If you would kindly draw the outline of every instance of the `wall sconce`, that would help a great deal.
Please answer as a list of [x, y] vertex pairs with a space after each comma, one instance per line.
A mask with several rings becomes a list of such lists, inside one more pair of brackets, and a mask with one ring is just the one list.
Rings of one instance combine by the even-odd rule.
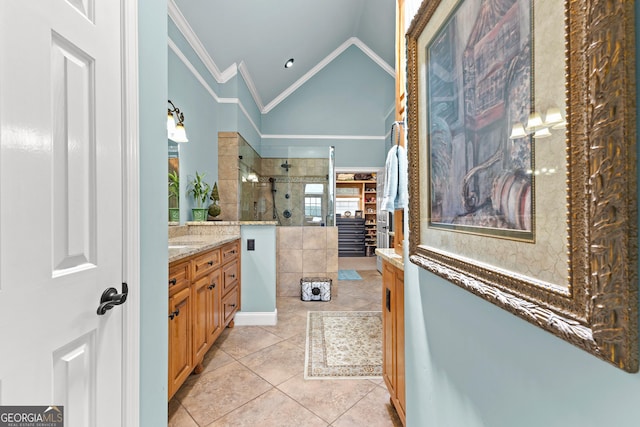
[[545, 115], [545, 119], [543, 122], [541, 115], [536, 112], [532, 112], [529, 116], [526, 127], [522, 123], [517, 122], [513, 125], [511, 134], [508, 139], [514, 140], [525, 137], [533, 133], [533, 138], [538, 139], [548, 137], [552, 135], [550, 129], [554, 130], [565, 129], [567, 122], [563, 117], [559, 108], [550, 108]]
[[167, 128], [168, 138], [176, 142], [183, 143], [188, 141], [185, 128], [183, 123], [184, 121], [184, 116], [182, 112], [169, 100], [168, 101], [172, 108], [168, 108], [167, 119]]

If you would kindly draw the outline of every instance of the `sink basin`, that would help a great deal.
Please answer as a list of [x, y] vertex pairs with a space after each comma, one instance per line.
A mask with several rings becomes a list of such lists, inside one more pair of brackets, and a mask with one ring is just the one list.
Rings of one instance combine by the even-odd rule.
[[183, 249], [191, 247], [198, 246], [205, 244], [205, 242], [201, 241], [188, 241], [186, 242], [178, 242], [169, 244], [168, 247], [170, 249]]

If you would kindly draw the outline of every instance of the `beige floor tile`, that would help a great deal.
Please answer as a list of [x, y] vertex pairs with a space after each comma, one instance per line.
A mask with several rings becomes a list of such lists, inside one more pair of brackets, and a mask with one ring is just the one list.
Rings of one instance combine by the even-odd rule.
[[278, 390], [274, 389], [262, 395], [206, 427], [257, 427], [255, 426], [268, 427], [274, 426], [281, 427], [326, 427], [327, 423]]
[[237, 326], [233, 328], [227, 328], [216, 342], [219, 348], [232, 357], [238, 359], [265, 348], [283, 340], [281, 338], [268, 332], [262, 328], [257, 326]]
[[247, 356], [238, 361], [266, 380], [273, 385], [277, 385], [287, 380], [295, 375], [303, 372], [305, 351], [293, 343], [283, 341]]
[[277, 325], [271, 326], [263, 326], [264, 329], [271, 333], [284, 339], [287, 339], [301, 333], [305, 333], [306, 329], [306, 311], [299, 311], [292, 313], [284, 311], [286, 312], [278, 312]]
[[388, 391], [379, 387], [377, 387], [368, 394], [334, 422], [331, 427], [358, 427], [362, 426], [371, 427], [401, 427], [402, 423], [390, 401]]
[[218, 347], [220, 346], [215, 343], [212, 347], [205, 355], [203, 362], [204, 372], [212, 371], [233, 362], [235, 359]]
[[173, 398], [168, 405], [168, 423], [167, 427], [198, 427], [197, 423], [193, 419], [186, 410], [180, 403], [177, 399]]
[[269, 383], [238, 362], [234, 362], [208, 373], [190, 377], [176, 395], [180, 402], [198, 424], [202, 426], [209, 424], [222, 416], [257, 397], [272, 388]]
[[[279, 323], [274, 326], [238, 326], [226, 329], [205, 357], [203, 374], [192, 375], [169, 403], [169, 427], [265, 426], [326, 426], [333, 421], [332, 427], [359, 426], [399, 426], [397, 416], [390, 403], [384, 380], [303, 380], [304, 354], [308, 311], [378, 311], [382, 309], [381, 275], [375, 270], [375, 257], [347, 259], [348, 266], [340, 259], [340, 269], [356, 269], [363, 279], [358, 281], [333, 281], [332, 300], [328, 302], [305, 302], [300, 300], [299, 287], [293, 296], [277, 296]], [[340, 287], [340, 295], [333, 291]], [[278, 385], [274, 388], [270, 382]]]
[[296, 345], [304, 350], [306, 347], [306, 330], [304, 333], [298, 334], [288, 339], [287, 340], [287, 341]]
[[302, 405], [326, 421], [330, 423], [334, 421], [377, 386], [368, 380], [305, 380], [302, 373], [279, 385], [278, 389], [282, 391]]

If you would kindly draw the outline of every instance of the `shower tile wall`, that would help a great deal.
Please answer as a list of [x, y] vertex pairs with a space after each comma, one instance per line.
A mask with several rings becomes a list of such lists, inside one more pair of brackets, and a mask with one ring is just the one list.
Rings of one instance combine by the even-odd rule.
[[219, 218], [226, 221], [235, 221], [239, 220], [239, 184], [238, 180], [239, 158], [239, 139], [246, 143], [237, 132], [219, 132], [218, 137], [218, 187], [220, 199], [221, 214]]
[[[332, 279], [332, 295], [337, 295], [338, 261], [338, 227], [302, 226], [304, 219], [304, 189], [306, 183], [328, 183], [327, 176], [329, 165], [329, 159], [285, 158], [261, 158], [238, 132], [219, 132], [218, 184], [221, 210], [220, 219], [227, 221], [260, 220], [273, 221], [273, 195], [268, 177], [275, 178], [275, 199], [278, 215], [279, 225], [277, 229], [277, 296], [300, 296], [300, 279], [304, 277], [324, 277]], [[326, 217], [327, 196], [325, 191], [322, 202], [323, 209], [322, 218]], [[248, 178], [251, 173], [257, 175], [258, 182], [253, 182]], [[284, 209], [291, 211], [291, 218], [285, 218], [283, 214]], [[286, 161], [291, 165], [288, 172], [281, 165]]]
[[332, 295], [337, 295], [338, 261], [338, 227], [310, 227], [277, 227], [277, 296], [300, 296], [300, 279], [304, 277], [324, 277], [332, 279]]

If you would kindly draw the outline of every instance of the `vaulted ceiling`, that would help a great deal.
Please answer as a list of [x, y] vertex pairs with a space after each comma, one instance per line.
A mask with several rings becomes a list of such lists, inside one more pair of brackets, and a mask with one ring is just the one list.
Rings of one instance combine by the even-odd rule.
[[[183, 21], [178, 26], [188, 27], [195, 35], [219, 72], [219, 78], [224, 80], [225, 75], [235, 74], [236, 69], [240, 70], [246, 80], [259, 108], [265, 113], [319, 71], [352, 44], [357, 46], [379, 66], [392, 75], [395, 61], [395, 0], [169, 0], [169, 13], [173, 20]], [[295, 60], [293, 67], [287, 69], [283, 66], [290, 57]]]

